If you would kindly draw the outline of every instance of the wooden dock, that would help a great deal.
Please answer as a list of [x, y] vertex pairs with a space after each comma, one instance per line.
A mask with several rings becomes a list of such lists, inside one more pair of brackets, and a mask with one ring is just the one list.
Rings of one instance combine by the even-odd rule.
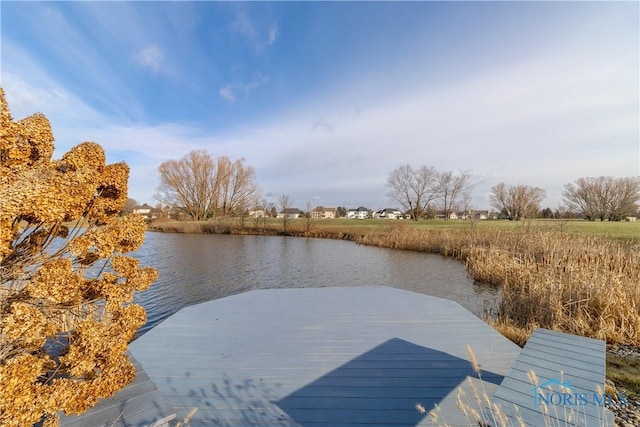
[[483, 379], [471, 381], [478, 390], [492, 396], [520, 352], [519, 348], [455, 302], [387, 287], [338, 287], [294, 289], [257, 290], [185, 308], [131, 344], [130, 350], [180, 420], [197, 407], [189, 426], [337, 426], [344, 427], [370, 425], [393, 426], [432, 425], [431, 419], [416, 409], [416, 403], [431, 411], [437, 404], [441, 409], [439, 422], [454, 425], [478, 425], [474, 420], [465, 418], [457, 408], [456, 397], [460, 388], [466, 391], [466, 400], [475, 406], [475, 399], [467, 378], [477, 378], [465, 346], [470, 346], [481, 366]]

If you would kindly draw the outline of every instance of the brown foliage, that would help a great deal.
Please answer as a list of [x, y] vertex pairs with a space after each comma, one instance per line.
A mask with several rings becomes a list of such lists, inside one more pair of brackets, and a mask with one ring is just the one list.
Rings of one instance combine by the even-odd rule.
[[137, 216], [117, 217], [127, 199], [128, 167], [124, 164], [105, 165], [105, 153], [97, 143], [85, 142], [75, 147], [56, 161], [52, 160], [53, 137], [48, 120], [40, 113], [14, 123], [2, 92], [0, 88], [0, 426], [30, 426], [42, 420], [47, 425], [57, 425], [57, 411], [80, 414], [95, 404], [98, 398], [108, 397], [130, 382], [135, 376], [135, 370], [124, 352], [136, 331], [146, 320], [145, 309], [132, 303], [134, 292], [147, 288], [158, 276], [153, 268], [137, 266], [139, 261], [121, 254], [138, 249], [144, 239], [145, 222]]

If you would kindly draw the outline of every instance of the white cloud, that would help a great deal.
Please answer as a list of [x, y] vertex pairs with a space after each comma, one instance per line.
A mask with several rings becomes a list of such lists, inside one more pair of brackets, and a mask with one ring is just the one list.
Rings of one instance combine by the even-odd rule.
[[235, 102], [236, 100], [236, 96], [233, 90], [231, 85], [226, 85], [219, 90], [219, 93], [221, 97], [230, 102]]
[[268, 32], [267, 44], [270, 45], [274, 44], [276, 42], [278, 34], [278, 28], [277, 24], [272, 24], [269, 29]]
[[252, 22], [246, 13], [241, 12], [236, 15], [235, 20], [231, 23], [231, 27], [232, 31], [244, 37], [249, 40], [253, 40], [256, 38], [257, 32]]
[[270, 24], [266, 30], [262, 29], [258, 29], [249, 16], [244, 12], [238, 12], [235, 19], [230, 26], [232, 32], [241, 36], [251, 48], [259, 52], [267, 47], [272, 45], [276, 42], [278, 35], [278, 25], [275, 23]]
[[232, 103], [236, 101], [238, 97], [238, 93], [241, 93], [245, 97], [249, 95], [249, 93], [255, 90], [264, 84], [268, 82], [268, 78], [265, 77], [258, 73], [251, 80], [244, 82], [237, 82], [228, 84], [219, 89], [219, 95], [224, 99]]
[[164, 64], [165, 55], [162, 49], [155, 45], [151, 45], [138, 50], [133, 56], [133, 60], [140, 65], [144, 67], [149, 69], [154, 72], [160, 72]]

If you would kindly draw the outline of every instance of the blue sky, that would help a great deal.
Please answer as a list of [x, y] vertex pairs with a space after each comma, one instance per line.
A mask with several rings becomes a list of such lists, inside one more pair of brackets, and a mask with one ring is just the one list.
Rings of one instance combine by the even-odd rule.
[[387, 196], [386, 178], [391, 170], [403, 164], [435, 166], [439, 170], [471, 170], [474, 175], [474, 207], [489, 208], [487, 193], [497, 183], [534, 185], [548, 190], [544, 206], [557, 207], [563, 185], [583, 176], [628, 176], [640, 174], [639, 2], [61, 2], [0, 2], [1, 31], [1, 81], [15, 119], [40, 111], [50, 119], [56, 141], [55, 158], [87, 139], [103, 145], [109, 162], [125, 161], [131, 166], [130, 197], [150, 204], [159, 182], [157, 167], [163, 160], [179, 158], [194, 149], [205, 149], [215, 156], [244, 157], [255, 169], [258, 183], [270, 202], [285, 192], [301, 208], [312, 205], [382, 208], [395, 205]]

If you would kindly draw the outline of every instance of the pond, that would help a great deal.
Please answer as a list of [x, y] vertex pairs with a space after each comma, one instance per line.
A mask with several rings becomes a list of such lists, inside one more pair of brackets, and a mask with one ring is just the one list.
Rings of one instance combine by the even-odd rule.
[[480, 317], [485, 310], [498, 304], [499, 292], [495, 287], [476, 283], [466, 273], [463, 263], [437, 255], [408, 251], [393, 250], [361, 245], [349, 241], [273, 236], [246, 236], [157, 233], [147, 232], [144, 245], [134, 255], [141, 260], [141, 265], [151, 265], [159, 270], [159, 279], [147, 290], [136, 295], [136, 301], [148, 310], [148, 322], [139, 333], [143, 333], [183, 307], [255, 289], [343, 286], [360, 286], [383, 285], [454, 300]]

